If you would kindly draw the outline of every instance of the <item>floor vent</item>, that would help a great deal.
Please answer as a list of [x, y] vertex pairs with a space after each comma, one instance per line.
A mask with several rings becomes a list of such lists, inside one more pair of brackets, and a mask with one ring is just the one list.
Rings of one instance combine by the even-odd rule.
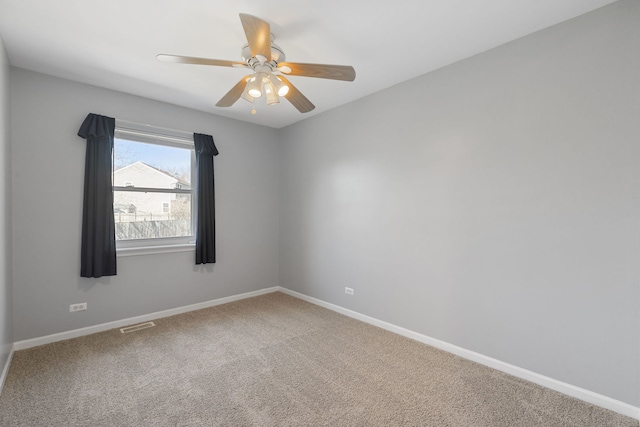
[[126, 333], [135, 332], [144, 329], [150, 328], [155, 326], [154, 322], [149, 321], [151, 322], [146, 322], [139, 324], [122, 328], [120, 330], [122, 334]]

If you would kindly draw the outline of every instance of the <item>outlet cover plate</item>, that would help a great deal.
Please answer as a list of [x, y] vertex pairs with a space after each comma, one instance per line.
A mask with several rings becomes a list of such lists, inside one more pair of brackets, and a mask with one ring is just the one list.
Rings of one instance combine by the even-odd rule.
[[72, 312], [83, 311], [87, 310], [87, 302], [83, 303], [71, 304], [69, 307], [69, 311]]

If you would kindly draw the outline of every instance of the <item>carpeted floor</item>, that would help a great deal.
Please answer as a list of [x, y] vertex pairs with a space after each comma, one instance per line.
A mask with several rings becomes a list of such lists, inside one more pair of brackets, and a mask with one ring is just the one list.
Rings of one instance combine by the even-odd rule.
[[16, 352], [0, 400], [0, 426], [389, 426], [510, 426], [639, 426], [637, 421], [566, 396], [280, 293], [274, 293], [154, 321], [157, 327], [126, 334], [114, 330]]

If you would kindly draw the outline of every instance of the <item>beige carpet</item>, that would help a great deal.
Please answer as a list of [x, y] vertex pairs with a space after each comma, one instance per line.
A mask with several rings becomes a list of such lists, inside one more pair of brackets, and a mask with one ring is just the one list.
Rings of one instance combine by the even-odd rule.
[[0, 400], [0, 426], [407, 426], [599, 426], [639, 426], [637, 421], [591, 405], [280, 293], [275, 293], [155, 321], [157, 327], [123, 335], [115, 330], [16, 352]]

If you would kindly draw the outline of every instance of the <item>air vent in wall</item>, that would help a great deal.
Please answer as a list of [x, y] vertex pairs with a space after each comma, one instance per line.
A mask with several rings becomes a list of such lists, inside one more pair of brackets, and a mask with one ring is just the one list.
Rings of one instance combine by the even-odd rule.
[[152, 327], [156, 325], [152, 322], [145, 322], [143, 323], [126, 327], [120, 329], [121, 333], [126, 333], [135, 332], [144, 329]]

